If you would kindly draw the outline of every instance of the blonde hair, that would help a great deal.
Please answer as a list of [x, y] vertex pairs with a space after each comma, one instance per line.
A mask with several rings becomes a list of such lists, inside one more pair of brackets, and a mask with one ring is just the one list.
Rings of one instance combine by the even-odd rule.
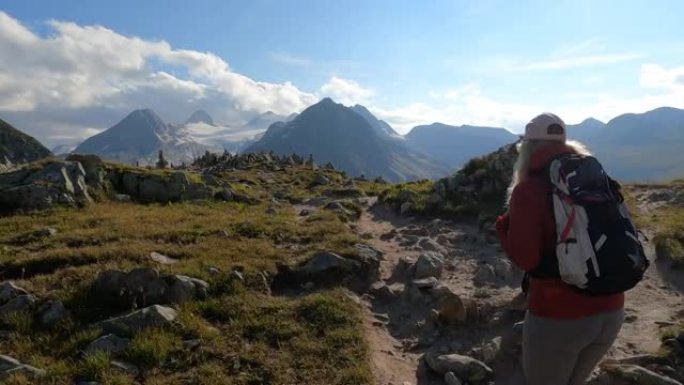
[[[507, 204], [510, 202], [511, 194], [515, 187], [526, 179], [529, 173], [529, 162], [532, 155], [538, 150], [546, 146], [559, 143], [558, 141], [546, 140], [522, 140], [517, 145], [518, 156], [514, 166], [513, 174], [511, 183], [508, 189], [507, 200]], [[568, 140], [564, 143], [578, 154], [585, 155], [592, 155], [585, 145], [577, 141], [572, 140]]]

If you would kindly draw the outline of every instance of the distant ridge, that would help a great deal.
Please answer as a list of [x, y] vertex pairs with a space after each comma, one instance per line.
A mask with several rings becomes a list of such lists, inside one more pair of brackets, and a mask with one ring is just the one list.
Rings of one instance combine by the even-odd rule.
[[0, 165], [9, 165], [30, 162], [44, 158], [53, 154], [37, 140], [14, 127], [4, 120], [0, 119]]

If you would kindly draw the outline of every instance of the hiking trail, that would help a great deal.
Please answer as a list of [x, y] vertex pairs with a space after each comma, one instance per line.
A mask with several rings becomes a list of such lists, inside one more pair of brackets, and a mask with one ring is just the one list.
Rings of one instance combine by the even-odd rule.
[[[364, 315], [363, 326], [369, 346], [373, 373], [377, 385], [420, 385], [445, 384], [443, 377], [427, 368], [420, 356], [427, 352], [468, 354], [480, 348], [496, 337], [502, 337], [501, 346], [492, 362], [495, 369], [495, 384], [505, 384], [518, 382], [520, 353], [519, 336], [512, 325], [521, 321], [524, 313], [519, 306], [519, 285], [521, 273], [509, 263], [505, 255], [494, 240], [480, 231], [476, 225], [445, 220], [402, 217], [375, 203], [374, 197], [358, 221], [351, 225], [352, 229], [385, 256], [380, 266], [380, 279], [368, 293], [362, 296]], [[654, 251], [651, 243], [644, 243], [652, 263], [643, 281], [626, 295], [626, 319], [620, 335], [606, 358], [619, 358], [657, 351], [660, 346], [659, 332], [662, 327], [684, 317], [684, 303], [683, 288], [675, 285], [677, 281], [684, 282], [684, 273], [671, 271], [660, 262], [654, 260]], [[459, 325], [436, 323], [431, 313], [434, 304], [429, 297], [416, 290], [411, 267], [422, 253], [437, 252], [444, 257], [444, 268], [437, 282], [463, 298], [473, 299], [477, 303], [480, 313], [478, 318]]]

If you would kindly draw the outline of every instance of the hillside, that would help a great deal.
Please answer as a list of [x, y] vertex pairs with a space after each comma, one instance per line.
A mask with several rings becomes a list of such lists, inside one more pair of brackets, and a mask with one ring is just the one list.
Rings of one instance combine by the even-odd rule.
[[517, 140], [517, 136], [502, 128], [467, 126], [452, 126], [440, 123], [432, 123], [434, 124], [414, 127], [406, 136], [407, 144], [417, 150], [429, 155], [452, 170], [459, 168], [465, 164], [469, 159], [486, 154], [506, 144], [512, 143]]
[[381, 176], [389, 181], [399, 181], [438, 177], [445, 174], [445, 170], [426, 157], [409, 149], [403, 142], [394, 139], [388, 135], [379, 135], [377, 130], [367, 120], [353, 110], [326, 98], [305, 110], [290, 122], [272, 124], [259, 141], [247, 148], [246, 152], [272, 151], [278, 154], [298, 154], [306, 157], [311, 153], [316, 160], [322, 164], [330, 162], [337, 168], [345, 171], [351, 175], [365, 175], [369, 177]]
[[37, 140], [15, 128], [0, 118], [0, 165], [9, 165], [30, 162], [50, 156], [52, 153]]
[[[340, 171], [321, 168], [301, 157], [266, 154], [205, 154], [185, 170], [152, 170], [105, 162], [96, 158], [73, 155], [65, 160], [44, 161], [0, 176], [0, 198], [19, 188], [55, 191], [56, 198], [71, 194], [80, 202], [50, 200], [44, 211], [16, 211], [0, 217], [0, 350], [3, 354], [0, 378], [8, 385], [39, 383], [63, 385], [93, 381], [125, 385], [145, 383], [186, 384], [400, 384], [443, 385], [446, 377], [476, 384], [508, 384], [519, 376], [520, 331], [526, 308], [519, 291], [521, 273], [503, 255], [485, 217], [476, 223], [472, 214], [496, 209], [514, 153], [511, 146], [469, 162], [455, 177], [440, 180], [430, 195], [430, 182], [392, 185], [345, 177]], [[684, 357], [676, 349], [684, 335], [679, 325], [684, 309], [681, 299], [680, 230], [673, 208], [680, 206], [681, 182], [665, 185], [628, 186], [628, 195], [638, 221], [648, 234], [654, 234], [659, 259], [642, 283], [627, 296], [627, 320], [616, 343], [603, 362], [599, 377], [590, 384], [636, 385], [658, 374], [671, 381], [684, 379], [679, 363]], [[420, 211], [420, 202], [430, 202], [433, 195], [454, 203], [447, 219], [434, 218], [438, 212]], [[386, 209], [387, 198], [407, 200], [416, 205], [399, 214]], [[62, 184], [86, 188], [82, 190], [57, 189]], [[660, 219], [655, 227], [646, 226], [655, 215]], [[55, 170], [70, 181], [54, 180]], [[36, 195], [19, 193], [18, 200]], [[635, 365], [641, 376], [633, 379]], [[459, 363], [470, 362], [467, 371]]]

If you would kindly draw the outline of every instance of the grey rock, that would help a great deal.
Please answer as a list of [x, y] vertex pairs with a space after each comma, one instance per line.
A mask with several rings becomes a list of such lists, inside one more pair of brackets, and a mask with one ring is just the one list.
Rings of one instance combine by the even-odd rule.
[[439, 285], [439, 281], [434, 277], [426, 277], [428, 278], [416, 279], [412, 281], [411, 280], [411, 284], [416, 287], [420, 289], [430, 289], [435, 288]]
[[135, 311], [128, 314], [102, 321], [101, 326], [105, 332], [117, 334], [120, 333], [129, 334], [133, 332], [141, 330], [148, 327], [159, 327], [171, 324], [177, 318], [177, 312], [173, 309], [165, 306], [157, 305], [153, 305], [146, 308]]
[[36, 300], [34, 296], [29, 294], [30, 295], [20, 295], [7, 302], [6, 304], [0, 307], [0, 318], [6, 317], [8, 315], [15, 312], [26, 310], [28, 310], [35, 304]]
[[313, 183], [311, 184], [316, 185], [327, 185], [331, 182], [330, 181], [325, 175], [321, 174], [317, 174], [314, 179]]
[[468, 382], [474, 382], [486, 380], [493, 375], [493, 371], [484, 363], [471, 357], [456, 354], [440, 355], [430, 352], [424, 355], [425, 361], [431, 369], [441, 374], [445, 374], [452, 371], [458, 378]]
[[29, 378], [36, 378], [44, 376], [46, 374], [45, 370], [40, 369], [29, 365], [23, 364], [16, 359], [9, 356], [4, 355], [0, 355], [0, 380], [14, 374], [20, 374], [25, 376]]
[[45, 327], [52, 327], [60, 321], [68, 317], [69, 314], [67, 310], [64, 306], [62, 302], [57, 300], [58, 301], [50, 301], [41, 306], [41, 307], [38, 311], [39, 317], [41, 324]]
[[177, 260], [164, 255], [156, 252], [151, 252], [150, 255], [150, 259], [154, 261], [163, 265], [165, 265], [172, 264], [177, 262]]
[[0, 372], [3, 372], [7, 370], [15, 367], [21, 365], [20, 361], [16, 360], [16, 359], [9, 356], [4, 355], [0, 355]]
[[117, 369], [134, 377], [138, 376], [140, 372], [139, 368], [135, 365], [122, 361], [116, 360], [112, 360], [111, 363], [112, 368]]
[[482, 264], [484, 265], [479, 265], [476, 269], [473, 277], [473, 281], [476, 286], [492, 285], [497, 282], [497, 276], [492, 265], [488, 264]]
[[196, 349], [201, 346], [201, 340], [197, 339], [189, 339], [191, 340], [187, 340], [183, 341], [183, 347], [187, 350], [192, 350]]
[[426, 237], [419, 240], [418, 245], [422, 250], [435, 252], [438, 251], [442, 250], [442, 247], [436, 241]]
[[20, 295], [25, 295], [30, 294], [26, 290], [20, 287], [15, 285], [13, 281], [7, 281], [0, 284], [0, 303], [3, 304]]
[[447, 385], [462, 385], [462, 383], [456, 375], [452, 372], [447, 372], [444, 377], [444, 380]]
[[412, 202], [403, 202], [400, 206], [400, 215], [404, 216], [409, 214], [412, 212], [414, 205]]
[[127, 194], [113, 194], [111, 198], [113, 202], [128, 203], [132, 201], [132, 200], [131, 196]]
[[130, 340], [126, 338], [122, 338], [117, 336], [113, 334], [109, 334], [100, 337], [93, 341], [85, 348], [84, 352], [86, 355], [90, 355], [100, 351], [111, 353], [113, 354], [118, 353], [126, 349], [130, 344]]
[[437, 277], [441, 276], [444, 265], [444, 259], [442, 255], [437, 253], [431, 252], [427, 252], [422, 254], [421, 254], [415, 264], [415, 278]]

